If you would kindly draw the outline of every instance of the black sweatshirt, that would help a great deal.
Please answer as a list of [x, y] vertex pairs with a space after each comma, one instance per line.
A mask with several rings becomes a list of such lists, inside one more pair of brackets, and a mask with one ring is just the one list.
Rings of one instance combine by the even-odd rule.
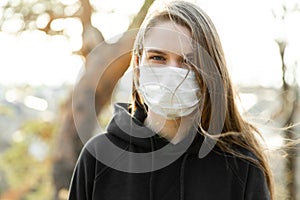
[[[200, 159], [198, 156], [198, 152], [203, 140], [203, 136], [197, 133], [193, 138], [188, 149], [184, 150], [181, 154], [173, 153], [180, 156], [173, 162], [162, 168], [152, 171], [138, 172], [130, 171], [135, 164], [143, 166], [146, 162], [136, 161], [132, 158], [132, 162], [128, 161], [131, 157], [124, 156], [129, 152], [138, 154], [152, 152], [161, 149], [167, 144], [171, 145], [171, 152], [185, 142], [187, 137], [177, 144], [170, 143], [165, 139], [159, 136], [143, 125], [146, 115], [142, 112], [138, 110], [132, 118], [129, 113], [126, 104], [116, 104], [114, 116], [109, 125], [105, 134], [98, 134], [86, 143], [77, 162], [71, 183], [69, 196], [69, 200], [200, 200], [263, 200], [270, 199], [264, 175], [260, 169], [247, 161], [224, 152], [216, 147], [206, 156]], [[240, 151], [246, 155], [255, 158], [252, 154], [244, 150]], [[115, 153], [113, 146], [120, 148]], [[153, 159], [151, 166], [155, 168]], [[120, 154], [120, 150], [126, 153]], [[142, 137], [135, 137], [140, 134]], [[147, 138], [147, 134], [152, 135]]]

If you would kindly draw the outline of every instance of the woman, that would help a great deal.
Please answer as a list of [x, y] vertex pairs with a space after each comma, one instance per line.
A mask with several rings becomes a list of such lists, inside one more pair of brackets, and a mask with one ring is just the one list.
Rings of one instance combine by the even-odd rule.
[[228, 73], [221, 44], [215, 28], [208, 16], [198, 7], [190, 3], [182, 1], [173, 1], [162, 8], [149, 12], [137, 35], [132, 56], [132, 66], [134, 70], [133, 85], [133, 101], [131, 105], [121, 104], [115, 105], [115, 114], [107, 129], [107, 133], [95, 136], [87, 143], [82, 151], [75, 168], [70, 189], [69, 200], [100, 199], [137, 200], [144, 199], [218, 200], [251, 199], [256, 200], [273, 199], [273, 186], [271, 172], [262, 149], [255, 136], [258, 132], [253, 126], [243, 120], [237, 109], [234, 99], [234, 93]]

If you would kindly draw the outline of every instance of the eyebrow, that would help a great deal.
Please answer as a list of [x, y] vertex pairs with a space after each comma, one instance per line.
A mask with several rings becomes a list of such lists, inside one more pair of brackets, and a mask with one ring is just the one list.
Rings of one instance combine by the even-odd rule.
[[[145, 51], [148, 53], [155, 53], [163, 55], [167, 55], [168, 54], [163, 51], [164, 50], [154, 49], [146, 49]], [[181, 55], [188, 58], [193, 57], [193, 52], [189, 52], [191, 53], [183, 54]]]
[[155, 53], [165, 55], [166, 55], [168, 54], [164, 52], [164, 51], [156, 49], [146, 49], [145, 51], [148, 53]]

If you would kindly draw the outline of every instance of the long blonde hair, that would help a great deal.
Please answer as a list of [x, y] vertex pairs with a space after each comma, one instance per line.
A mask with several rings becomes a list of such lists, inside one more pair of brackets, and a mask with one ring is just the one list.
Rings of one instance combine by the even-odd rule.
[[[198, 7], [191, 3], [183, 1], [171, 1], [153, 12], [149, 12], [140, 28], [136, 38], [133, 50], [132, 61], [136, 60], [141, 56], [143, 48], [143, 41], [149, 29], [160, 22], [167, 21], [172, 21], [189, 29], [192, 35], [192, 39], [196, 42], [193, 69], [196, 72], [198, 81], [201, 88], [202, 97], [201, 114], [201, 120], [199, 124], [203, 134], [209, 137], [217, 139], [216, 145], [221, 149], [227, 152], [248, 160], [261, 168], [264, 173], [268, 186], [271, 198], [274, 199], [274, 190], [272, 174], [265, 154], [259, 141], [257, 140], [256, 135], [262, 137], [258, 130], [252, 125], [244, 120], [238, 110], [235, 101], [235, 95], [228, 71], [221, 43], [215, 27], [207, 14]], [[134, 112], [137, 107], [143, 108], [143, 103], [141, 98], [136, 90], [136, 81], [133, 81], [133, 98], [132, 109]], [[220, 123], [221, 118], [223, 119], [221, 133], [220, 137], [215, 137], [208, 131], [211, 124]], [[234, 150], [233, 146], [239, 146], [251, 152], [257, 159]], [[133, 68], [137, 68], [135, 62], [132, 62]], [[216, 108], [220, 109], [216, 116]], [[136, 73], [133, 79], [137, 79]]]

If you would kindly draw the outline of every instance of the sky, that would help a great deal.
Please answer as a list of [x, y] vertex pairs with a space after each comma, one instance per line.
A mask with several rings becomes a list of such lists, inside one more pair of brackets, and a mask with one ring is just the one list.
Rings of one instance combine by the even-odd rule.
[[[211, 17], [218, 31], [223, 45], [230, 73], [234, 83], [245, 85], [260, 85], [268, 87], [280, 87], [281, 81], [281, 63], [277, 44], [274, 42], [274, 38], [284, 38], [288, 40], [289, 44], [287, 51], [286, 62], [291, 65], [297, 61], [299, 69], [300, 59], [298, 54], [300, 43], [300, 28], [297, 28], [300, 21], [300, 12], [288, 16], [285, 24], [280, 23], [273, 18], [272, 9], [280, 14], [280, 0], [246, 0], [242, 1], [236, 0], [199, 0], [195, 2]], [[83, 59], [79, 56], [72, 54], [72, 51], [80, 49], [81, 43], [81, 38], [82, 28], [79, 22], [75, 20], [63, 20], [53, 23], [52, 27], [58, 29], [65, 27], [71, 39], [68, 39], [64, 36], [49, 36], [39, 31], [25, 32], [16, 37], [4, 32], [0, 32], [0, 84], [10, 85], [11, 84], [50, 85], [60, 85], [64, 83], [69, 83], [74, 84], [77, 79], [78, 75], [83, 69]], [[91, 0], [91, 3], [96, 7], [99, 12], [94, 14], [92, 18], [93, 25], [100, 29], [106, 39], [108, 40], [126, 30], [130, 22], [129, 16], [134, 16], [138, 11], [143, 2], [140, 0], [124, 1], [120, 0], [112, 0], [108, 1], [100, 0]], [[66, 4], [76, 0], [62, 0]], [[292, 5], [292, 2], [300, 0], [290, 0], [285, 2]], [[295, 72], [300, 78], [300, 70]]]

